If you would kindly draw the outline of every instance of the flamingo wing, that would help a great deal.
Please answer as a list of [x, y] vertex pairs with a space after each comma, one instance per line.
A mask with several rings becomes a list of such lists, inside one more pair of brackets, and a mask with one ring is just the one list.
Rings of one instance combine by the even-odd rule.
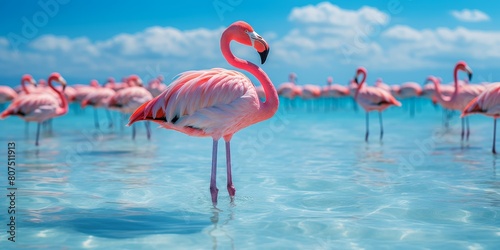
[[59, 101], [53, 96], [49, 94], [36, 94], [34, 95], [26, 95], [21, 98], [16, 99], [0, 116], [2, 119], [10, 115], [14, 115], [19, 116], [28, 121], [42, 121], [51, 118], [56, 111], [59, 107]]
[[246, 76], [236, 71], [217, 68], [207, 70], [189, 71], [182, 74], [161, 94], [152, 100], [145, 103], [132, 114], [129, 124], [139, 120], [154, 120], [167, 128], [176, 129], [184, 133], [184, 128], [202, 130], [204, 135], [212, 135], [217, 130], [221, 130], [219, 134], [221, 136], [241, 128], [250, 123], [253, 112], [259, 108], [259, 100], [254, 86]]

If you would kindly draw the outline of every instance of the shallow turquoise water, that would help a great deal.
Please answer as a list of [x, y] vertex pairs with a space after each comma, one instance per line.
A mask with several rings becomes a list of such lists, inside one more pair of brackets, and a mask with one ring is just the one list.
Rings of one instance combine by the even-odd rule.
[[[147, 142], [143, 124], [139, 122], [137, 140], [131, 141], [131, 128], [94, 130], [91, 108], [80, 114], [74, 112], [53, 121], [53, 134], [44, 133], [39, 148], [34, 147], [35, 127], [32, 123], [26, 136], [24, 123], [15, 117], [1, 121], [0, 156], [7, 159], [7, 141], [16, 142], [17, 185], [16, 243], [7, 242], [8, 202], [5, 194], [1, 200], [0, 249], [73, 249], [84, 248], [107, 249], [412, 249], [498, 249], [500, 245], [500, 185], [496, 168], [500, 160], [491, 154], [492, 120], [481, 116], [471, 116], [471, 137], [469, 143], [460, 143], [460, 125], [457, 116], [452, 119], [450, 129], [443, 128], [440, 109], [435, 109], [424, 101], [413, 119], [404, 108], [393, 108], [384, 113], [385, 136], [382, 144], [378, 139], [378, 119], [375, 113], [371, 115], [370, 143], [364, 143], [364, 112], [354, 112], [349, 106], [333, 111], [298, 109], [287, 111], [282, 108], [274, 118], [241, 131], [232, 140], [233, 179], [237, 190], [235, 202], [231, 204], [226, 190], [224, 144], [219, 142], [219, 168], [218, 174], [219, 200], [218, 209], [212, 208], [208, 189], [209, 185], [212, 143], [210, 138], [194, 138], [172, 131], [153, 129], [153, 139]], [[0, 186], [7, 195], [6, 167], [2, 164]]]

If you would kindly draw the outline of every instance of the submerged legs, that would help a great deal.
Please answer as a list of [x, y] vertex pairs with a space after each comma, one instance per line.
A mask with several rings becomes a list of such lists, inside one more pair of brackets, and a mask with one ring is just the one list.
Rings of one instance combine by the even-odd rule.
[[226, 141], [225, 145], [226, 147], [226, 155], [227, 175], [227, 188], [231, 201], [235, 200], [234, 199], [235, 194], [236, 190], [233, 184], [232, 179], [231, 159], [230, 148], [230, 141]]
[[210, 189], [212, 201], [213, 205], [216, 206], [217, 204], [218, 189], [216, 186], [216, 181], [217, 161], [217, 152], [218, 140], [213, 139], [212, 159], [211, 177], [210, 184]]

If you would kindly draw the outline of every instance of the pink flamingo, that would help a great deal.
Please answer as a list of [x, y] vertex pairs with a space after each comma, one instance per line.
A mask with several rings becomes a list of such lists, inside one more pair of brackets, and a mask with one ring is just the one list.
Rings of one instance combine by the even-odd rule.
[[375, 87], [377, 87], [389, 92], [391, 92], [391, 87], [387, 84], [383, 82], [382, 78], [378, 78], [376, 82], [375, 83]]
[[366, 112], [366, 128], [365, 141], [368, 141], [369, 129], [369, 112], [377, 110], [379, 112], [380, 132], [380, 141], [383, 137], [383, 132], [382, 111], [393, 105], [397, 106], [401, 106], [401, 103], [394, 98], [390, 93], [380, 88], [368, 86], [364, 86], [367, 75], [367, 70], [363, 67], [359, 67], [356, 72], [354, 79], [355, 82], [358, 83], [358, 77], [361, 73], [364, 76], [358, 86], [354, 99], [361, 105]]
[[[18, 94], [18, 96], [29, 94], [34, 91], [36, 91], [36, 82], [32, 76], [28, 74], [24, 74], [21, 79], [20, 85], [18, 88], [17, 86], [15, 90]], [[27, 86], [25, 83], [27, 82], [31, 84]]]
[[415, 98], [419, 97], [422, 93], [422, 89], [420, 85], [418, 83], [414, 82], [406, 82], [402, 84], [401, 84], [398, 93], [399, 91], [399, 97], [405, 99], [410, 99], [410, 117], [414, 117], [415, 113]]
[[297, 75], [293, 72], [289, 74], [289, 81], [283, 83], [278, 86], [277, 91], [278, 95], [284, 98], [286, 106], [287, 107], [292, 107], [294, 106], [293, 101], [295, 97], [300, 96], [301, 92], [301, 90], [296, 84], [297, 79]]
[[161, 75], [156, 78], [151, 80], [148, 84], [147, 90], [151, 93], [153, 97], [155, 97], [162, 93], [167, 88], [166, 84], [162, 83], [163, 79], [163, 75], [162, 77]]
[[[136, 75], [132, 75], [126, 79], [126, 82], [129, 87], [124, 88], [119, 90], [109, 99], [108, 103], [108, 107], [112, 109], [116, 109], [124, 114], [129, 114], [133, 113], [136, 109], [144, 103], [153, 99], [152, 95], [147, 89], [142, 86], [142, 80]], [[151, 133], [149, 121], [145, 123], [147, 134], [147, 138], [150, 139]], [[132, 126], [132, 139], [135, 139], [136, 131], [135, 126]]]
[[331, 105], [334, 105], [338, 100], [338, 98], [346, 97], [349, 96], [350, 92], [348, 88], [344, 86], [337, 84], [333, 84], [333, 78], [331, 77], [327, 77], [327, 86], [324, 86], [321, 90], [321, 97], [328, 98], [326, 99], [325, 100], [325, 110], [329, 106], [328, 101], [329, 98], [331, 101]]
[[262, 64], [266, 60], [269, 50], [267, 42], [259, 35], [253, 29], [250, 25], [241, 20], [232, 24], [223, 32], [220, 43], [223, 56], [234, 67], [248, 71], [258, 79], [265, 90], [266, 96], [265, 102], [260, 101], [254, 86], [250, 80], [243, 74], [236, 71], [217, 68], [206, 70], [184, 72], [159, 96], [138, 108], [130, 118], [129, 125], [140, 120], [151, 120], [168, 129], [173, 129], [191, 136], [209, 136], [213, 138], [212, 162], [210, 189], [213, 204], [216, 205], [218, 190], [216, 186], [217, 151], [218, 140], [222, 137], [225, 141], [227, 170], [227, 189], [232, 201], [234, 200], [235, 190], [232, 180], [230, 153], [230, 141], [234, 133], [246, 127], [272, 117], [278, 109], [279, 101], [277, 92], [267, 74], [256, 65], [248, 61], [235, 57], [230, 50], [230, 41], [235, 41], [254, 48], [259, 52]]
[[[88, 93], [86, 97], [81, 101], [81, 107], [84, 108], [88, 105], [93, 106], [94, 110], [94, 118], [95, 128], [99, 129], [100, 128], [98, 119], [97, 108], [107, 108], [110, 98], [116, 94], [116, 93], [113, 89], [104, 87], [98, 87], [95, 91]], [[110, 114], [108, 109], [105, 109], [108, 119], [109, 124], [108, 127], [111, 128], [113, 127], [113, 122]]]
[[461, 116], [462, 118], [471, 114], [481, 114], [492, 117], [494, 121], [493, 130], [493, 140], [492, 153], [496, 155], [496, 149], [495, 145], [496, 137], [496, 121], [500, 116], [500, 83], [494, 83], [477, 97], [470, 101], [464, 109]]
[[1, 87], [0, 85], [0, 108], [3, 109], [5, 103], [9, 102], [15, 99], [18, 95], [11, 87], [2, 85]]
[[89, 84], [90, 85], [77, 84], [72, 87], [76, 90], [75, 100], [77, 102], [81, 103], [82, 100], [90, 93], [96, 91], [96, 90], [99, 86], [99, 84], [97, 80], [91, 80]]
[[[66, 83], [59, 73], [52, 73], [48, 80], [49, 87], [58, 94], [59, 100], [52, 95], [42, 93], [34, 95], [26, 95], [16, 99], [0, 116], [0, 120], [12, 115], [18, 116], [26, 121], [34, 121], [38, 122], [36, 141], [35, 145], [38, 146], [39, 142], [40, 125], [43, 121], [66, 114], [68, 110], [68, 105], [65, 96], [63, 95], [64, 87]], [[63, 87], [63, 91], [58, 91], [52, 84], [53, 81], [59, 82]]]
[[348, 96], [350, 92], [348, 88], [344, 86], [337, 84], [332, 84], [333, 82], [333, 78], [328, 76], [327, 81], [327, 86], [326, 86], [321, 89], [321, 94], [319, 94], [323, 97], [329, 97], [338, 98]]
[[[476, 97], [481, 94], [485, 87], [479, 87], [466, 84], [460, 86], [458, 79], [458, 72], [463, 71], [468, 74], [469, 82], [472, 77], [472, 71], [467, 64], [463, 61], [459, 61], [456, 65], [454, 71], [454, 86], [455, 88], [453, 94], [449, 98], [445, 96], [441, 93], [440, 82], [436, 78], [431, 76], [427, 80], [433, 82], [435, 86], [436, 92], [436, 97], [438, 102], [445, 108], [451, 110], [457, 110], [462, 111], [467, 105], [470, 101]], [[462, 142], [464, 138], [464, 133], [466, 136], [466, 140], [468, 140], [470, 133], [470, 128], [468, 120], [466, 116], [465, 118], [461, 118], [462, 122], [461, 138]], [[466, 121], [467, 129], [466, 135], [464, 129], [464, 120]]]

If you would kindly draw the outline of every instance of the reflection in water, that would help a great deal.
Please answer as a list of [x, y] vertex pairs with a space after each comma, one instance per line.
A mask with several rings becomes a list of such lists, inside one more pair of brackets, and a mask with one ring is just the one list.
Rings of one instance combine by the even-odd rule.
[[213, 244], [212, 249], [214, 250], [218, 249], [219, 245], [218, 241], [220, 237], [221, 238], [225, 238], [229, 239], [231, 249], [235, 249], [234, 243], [234, 239], [228, 233], [224, 228], [224, 226], [228, 225], [228, 223], [234, 219], [234, 212], [232, 208], [230, 206], [228, 209], [229, 213], [228, 214], [228, 218], [225, 219], [223, 223], [219, 225], [219, 219], [220, 213], [223, 213], [223, 211], [215, 207], [213, 208], [212, 209], [212, 215], [210, 218], [211, 223], [212, 221], [213, 227], [209, 232], [209, 233], [212, 238], [212, 242]]

